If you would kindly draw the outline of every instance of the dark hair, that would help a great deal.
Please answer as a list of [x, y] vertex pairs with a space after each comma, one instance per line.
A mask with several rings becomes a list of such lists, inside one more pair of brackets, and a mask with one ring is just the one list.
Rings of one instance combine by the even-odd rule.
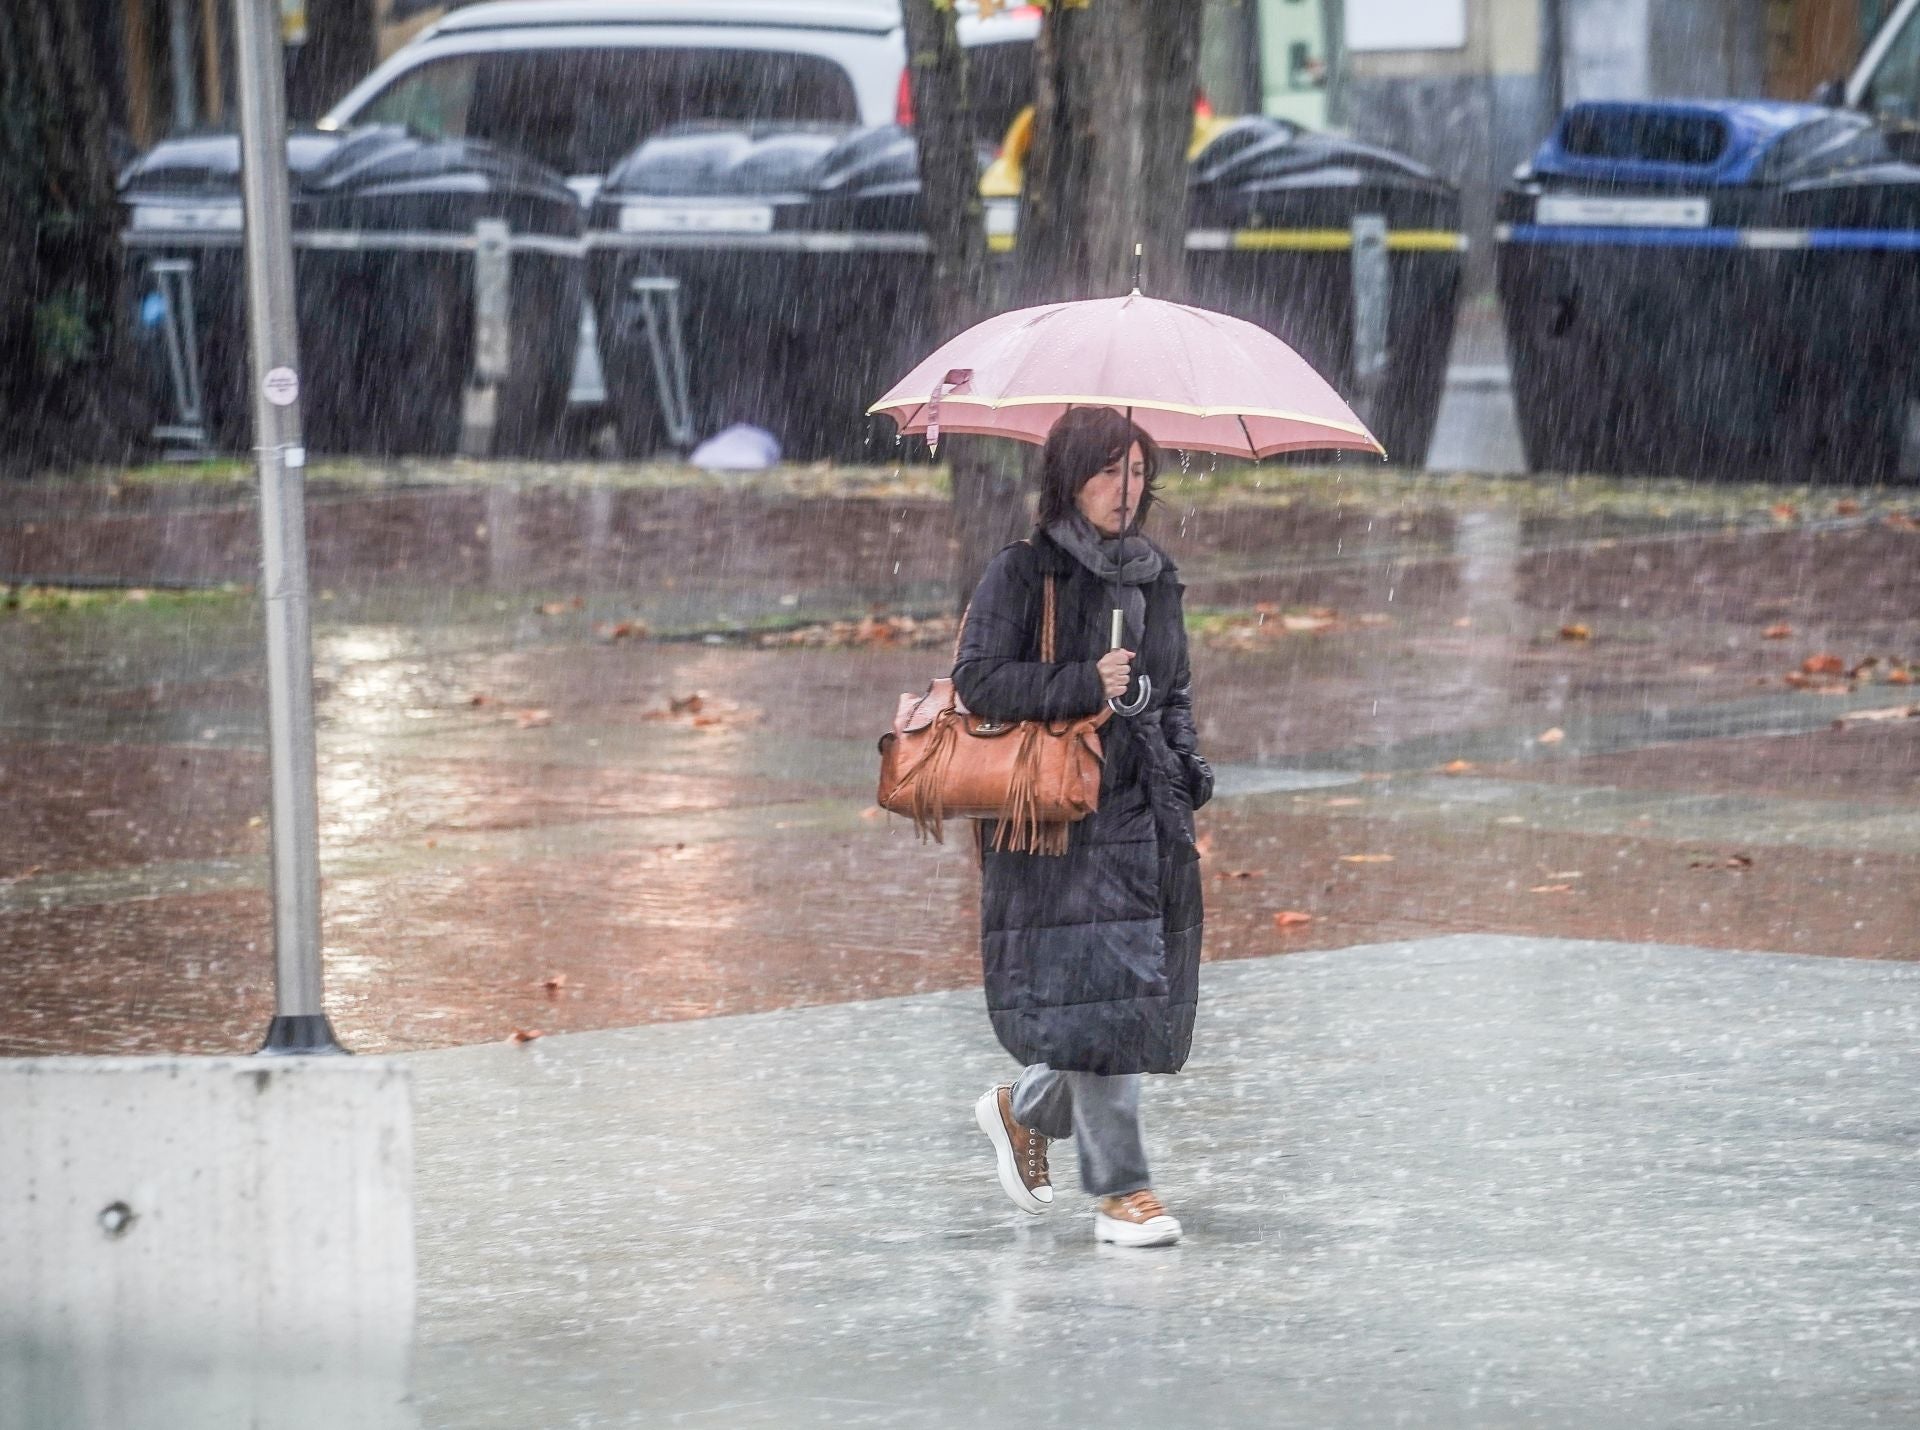
[[1123, 458], [1135, 442], [1141, 446], [1145, 474], [1141, 499], [1131, 530], [1137, 531], [1155, 502], [1161, 458], [1159, 447], [1145, 431], [1112, 407], [1076, 407], [1070, 409], [1052, 426], [1042, 452], [1041, 482], [1036, 524], [1043, 529], [1072, 515], [1079, 492], [1099, 472]]

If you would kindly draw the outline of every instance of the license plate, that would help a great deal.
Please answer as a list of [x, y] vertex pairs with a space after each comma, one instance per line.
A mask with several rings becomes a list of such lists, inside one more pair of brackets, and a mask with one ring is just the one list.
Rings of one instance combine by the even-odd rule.
[[1711, 214], [1709, 200], [1702, 198], [1613, 198], [1570, 196], [1543, 196], [1537, 200], [1535, 220], [1539, 225], [1650, 228], [1706, 228]]
[[244, 223], [240, 205], [159, 205], [141, 204], [133, 207], [131, 223], [136, 230], [191, 231], [239, 231]]
[[628, 204], [621, 208], [620, 229], [629, 233], [769, 233], [773, 226], [773, 208], [769, 205], [694, 205]]

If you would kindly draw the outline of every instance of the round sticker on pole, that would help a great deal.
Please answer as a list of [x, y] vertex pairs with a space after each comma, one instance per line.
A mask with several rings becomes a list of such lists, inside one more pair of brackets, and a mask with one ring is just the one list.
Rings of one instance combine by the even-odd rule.
[[264, 393], [268, 401], [275, 406], [284, 407], [292, 405], [299, 397], [299, 379], [291, 367], [281, 366], [269, 370], [262, 380]]

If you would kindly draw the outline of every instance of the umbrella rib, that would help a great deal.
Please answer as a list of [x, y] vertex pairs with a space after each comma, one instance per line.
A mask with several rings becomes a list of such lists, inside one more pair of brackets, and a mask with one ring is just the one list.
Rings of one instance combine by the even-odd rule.
[[1248, 407], [1204, 407], [1135, 396], [1108, 394], [1061, 394], [995, 398], [969, 394], [947, 394], [942, 397], [943, 405], [982, 407], [996, 411], [1015, 407], [1055, 405], [1072, 406], [1095, 405], [1119, 408], [1130, 406], [1147, 411], [1173, 412], [1203, 418], [1219, 418], [1248, 415], [1298, 423], [1359, 436], [1371, 436], [1363, 425], [1301, 411]]
[[1249, 454], [1255, 461], [1259, 460], [1258, 450], [1244, 417], [1236, 413], [1236, 420], [1247, 441]]

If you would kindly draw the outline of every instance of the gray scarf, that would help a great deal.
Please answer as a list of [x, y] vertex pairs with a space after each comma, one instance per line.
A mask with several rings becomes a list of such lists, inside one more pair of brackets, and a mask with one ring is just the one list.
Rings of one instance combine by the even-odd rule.
[[1145, 586], [1158, 578], [1163, 568], [1163, 557], [1145, 538], [1135, 535], [1114, 539], [1102, 537], [1084, 516], [1077, 511], [1046, 528], [1047, 535], [1102, 581], [1118, 587], [1119, 606], [1124, 613], [1126, 647], [1138, 654], [1144, 637], [1145, 611]]

